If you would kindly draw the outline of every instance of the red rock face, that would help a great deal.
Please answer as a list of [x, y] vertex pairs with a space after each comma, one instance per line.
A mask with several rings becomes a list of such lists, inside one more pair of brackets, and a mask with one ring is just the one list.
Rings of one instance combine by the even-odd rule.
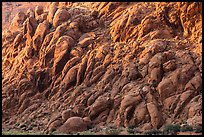
[[201, 51], [202, 43], [202, 3], [198, 2], [187, 3], [183, 2], [169, 3], [161, 2], [157, 3], [135, 2], [109, 2], [93, 3], [89, 2], [81, 3], [54, 2], [48, 4], [47, 8], [40, 6], [36, 7], [33, 11], [29, 10], [25, 13], [21, 12], [16, 15], [8, 29], [3, 31], [2, 42], [2, 118], [4, 124], [15, 127], [15, 123], [24, 123], [27, 127], [35, 125], [36, 129], [51, 132], [55, 130], [58, 132], [75, 132], [87, 130], [88, 125], [94, 126], [114, 124], [118, 126], [128, 127], [133, 125], [142, 129], [160, 128], [164, 125], [170, 123], [181, 123], [185, 121], [194, 126], [202, 123], [201, 119], [202, 115], [202, 81], [201, 77], [202, 69]]

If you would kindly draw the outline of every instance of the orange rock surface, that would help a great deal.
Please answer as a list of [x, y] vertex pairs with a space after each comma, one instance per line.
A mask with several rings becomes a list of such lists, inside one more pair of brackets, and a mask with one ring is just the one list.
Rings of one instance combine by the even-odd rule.
[[[31, 3], [26, 6], [38, 6], [31, 9], [27, 8], [17, 13], [14, 9], [11, 15], [16, 14], [8, 24], [3, 23], [2, 44], [2, 119], [3, 127], [8, 126], [14, 128], [20, 128], [15, 124], [18, 123], [26, 125], [26, 129], [38, 130], [48, 132], [55, 130], [59, 132], [75, 132], [87, 130], [87, 126], [105, 126], [111, 124], [124, 127], [133, 126], [143, 129], [160, 128], [165, 125], [171, 123], [176, 123], [180, 124], [184, 122], [194, 126], [202, 124], [202, 20], [202, 2], [196, 2], [80, 2], [54, 2], [41, 5]], [[10, 8], [9, 4], [3, 3], [3, 8]], [[3, 18], [5, 17], [7, 13], [3, 11]], [[18, 9], [22, 9], [21, 5]]]

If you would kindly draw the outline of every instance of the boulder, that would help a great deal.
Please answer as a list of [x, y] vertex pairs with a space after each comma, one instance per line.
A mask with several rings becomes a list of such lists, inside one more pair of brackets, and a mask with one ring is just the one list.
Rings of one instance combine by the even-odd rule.
[[150, 84], [155, 83], [157, 86], [158, 84], [162, 79], [163, 75], [163, 73], [162, 68], [160, 67], [156, 67], [158, 68], [153, 68], [150, 75], [150, 82], [153, 82]]
[[35, 11], [35, 18], [42, 14], [43, 14], [44, 10], [43, 12], [43, 6], [36, 6]]
[[57, 119], [58, 120], [56, 120], [49, 125], [48, 131], [51, 132], [55, 131], [57, 129], [63, 124], [62, 121]]
[[68, 119], [67, 120], [57, 131], [57, 132], [62, 133], [70, 133], [81, 132], [87, 130], [87, 125], [85, 121], [84, 122], [83, 118], [79, 117], [74, 116], [76, 117], [72, 117]]
[[162, 116], [156, 105], [152, 102], [151, 103], [147, 103], [147, 109], [148, 109], [151, 120], [151, 124], [153, 127], [154, 128], [160, 128], [163, 124], [164, 121]]
[[158, 88], [158, 92], [160, 96], [161, 100], [163, 100], [169, 97], [170, 96], [175, 94], [176, 92], [176, 87], [172, 82], [170, 79], [164, 78], [166, 79], [162, 79], [162, 80], [159, 84], [157, 88]]
[[110, 105], [111, 101], [109, 97], [107, 97], [99, 96], [91, 106], [89, 112], [91, 114], [89, 114], [91, 118], [91, 120], [94, 116], [99, 114], [103, 111], [110, 107]]
[[62, 117], [63, 121], [65, 121], [71, 117], [75, 116], [74, 115], [73, 111], [70, 109], [66, 109], [68, 110], [64, 110], [62, 113]]
[[56, 27], [58, 26], [69, 19], [70, 17], [70, 16], [69, 12], [65, 9], [58, 9], [55, 14], [53, 20], [53, 26]]
[[134, 111], [134, 115], [133, 116], [136, 120], [135, 119], [136, 123], [137, 124], [143, 121], [148, 121], [149, 119], [148, 114], [147, 116], [148, 112], [147, 107], [145, 102], [144, 101], [140, 103], [136, 106], [136, 107]]

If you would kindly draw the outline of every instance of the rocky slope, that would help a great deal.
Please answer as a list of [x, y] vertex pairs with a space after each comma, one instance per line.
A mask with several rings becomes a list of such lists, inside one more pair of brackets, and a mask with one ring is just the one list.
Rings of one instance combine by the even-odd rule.
[[84, 131], [91, 127], [112, 125], [125, 127], [132, 126], [138, 127], [142, 130], [157, 128], [158, 129], [169, 123], [181, 123], [186, 122], [191, 125], [202, 125], [202, 16], [202, 3], [198, 2], [123, 2], [102, 2], [98, 3], [88, 2], [79, 2], [73, 3], [65, 2], [48, 3], [47, 8], [38, 5], [35, 9], [17, 13], [8, 29], [4, 30], [2, 38], [2, 113], [3, 127], [22, 128], [26, 130], [39, 130], [49, 132], [55, 130], [58, 132], [71, 132]]
[[22, 11], [25, 12], [29, 9], [32, 10], [34, 10], [36, 6], [43, 6], [45, 9], [47, 4], [46, 2], [2, 2], [2, 29], [4, 30], [8, 28], [12, 21], [12, 20], [18, 12]]

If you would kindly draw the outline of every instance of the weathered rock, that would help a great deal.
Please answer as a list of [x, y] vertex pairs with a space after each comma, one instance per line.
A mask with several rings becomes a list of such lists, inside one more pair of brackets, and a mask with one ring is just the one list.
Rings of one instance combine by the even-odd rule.
[[29, 17], [29, 19], [28, 17], [24, 23], [25, 23], [24, 29], [24, 33], [28, 33], [26, 34], [27, 36], [27, 40], [28, 42], [25, 43], [30, 44], [28, 43], [29, 41], [30, 40], [31, 42], [31, 39], [35, 33], [36, 29], [38, 25], [37, 20], [33, 17]]
[[62, 114], [62, 119], [65, 121], [71, 117], [75, 116], [74, 115], [73, 111], [70, 109], [63, 111]]
[[162, 100], [163, 100], [168, 97], [175, 94], [176, 90], [176, 88], [172, 82], [171, 80], [167, 79], [161, 79], [163, 80], [159, 83], [158, 88], [158, 92]]
[[45, 20], [47, 19], [48, 13], [44, 13], [40, 15], [35, 19], [37, 19], [39, 23], [41, 23]]
[[72, 49], [70, 53], [71, 56], [75, 57], [79, 56], [77, 57], [81, 57], [83, 54], [83, 49], [80, 47], [76, 47]]
[[143, 121], [148, 121], [149, 119], [147, 113], [148, 109], [147, 111], [147, 107], [145, 103], [146, 102], [141, 102], [141, 103], [137, 105], [134, 111], [134, 116], [132, 117], [136, 118], [136, 124], [137, 124]]
[[77, 80], [76, 85], [80, 85], [81, 83], [84, 79], [84, 77], [87, 65], [88, 58], [86, 55], [82, 60], [81, 65], [80, 63], [79, 69], [77, 73]]
[[22, 113], [29, 105], [30, 101], [29, 99], [25, 99], [20, 107], [18, 111], [18, 114]]
[[54, 131], [62, 125], [62, 121], [61, 120], [57, 120], [53, 122], [49, 125], [48, 131], [50, 132], [53, 132]]
[[26, 46], [25, 49], [25, 55], [27, 58], [31, 58], [34, 54], [34, 50], [33, 47], [29, 46]]
[[49, 7], [48, 11], [48, 15], [47, 18], [50, 23], [52, 23], [55, 13], [56, 12], [58, 8], [57, 7], [53, 2]]
[[188, 118], [192, 118], [197, 115], [198, 115], [199, 112], [202, 108], [202, 104], [201, 106], [200, 100], [203, 98], [199, 95], [197, 96], [195, 96], [191, 101], [189, 104], [190, 106], [188, 110]]
[[54, 67], [53, 74], [55, 75], [62, 71], [64, 66], [69, 59], [69, 54], [71, 49], [75, 42], [74, 41], [70, 36], [63, 36], [57, 41], [54, 54], [55, 61], [54, 62]]
[[174, 60], [169, 60], [169, 61], [163, 64], [163, 70], [166, 72], [172, 71], [176, 69], [176, 61]]
[[79, 39], [79, 43], [78, 44], [82, 47], [86, 47], [90, 44], [92, 43], [95, 38], [95, 34], [92, 32], [88, 33], [86, 33], [82, 35]]
[[187, 121], [187, 124], [190, 125], [196, 126], [201, 125], [202, 125], [202, 121], [201, 123], [202, 119], [202, 116], [194, 116], [193, 118], [189, 118]]
[[75, 84], [77, 79], [78, 66], [75, 66], [73, 67], [68, 71], [63, 80], [61, 83], [62, 87], [64, 84], [66, 90], [67, 88], [68, 87]]
[[81, 132], [87, 130], [87, 126], [84, 120], [82, 119], [84, 118], [78, 117], [72, 117], [68, 119], [67, 120], [57, 131], [60, 133], [68, 133], [72, 132], [70, 133]]
[[42, 14], [43, 14], [44, 10], [43, 12], [43, 7], [41, 6], [36, 6], [35, 11], [35, 18]]
[[58, 9], [55, 14], [53, 20], [53, 26], [56, 27], [58, 26], [69, 19], [70, 17], [70, 16], [69, 12], [65, 9]]
[[161, 67], [157, 67], [159, 68], [155, 68], [151, 70], [150, 78], [150, 82], [152, 83], [156, 83], [156, 85], [161, 81], [163, 76], [163, 72]]
[[46, 34], [47, 34], [49, 30], [48, 31], [49, 25], [49, 24], [46, 20], [42, 23], [40, 23], [36, 29], [35, 33], [32, 39], [33, 39], [33, 46], [34, 50], [38, 52], [40, 49]]
[[21, 33], [19, 34], [18, 34], [14, 40], [13, 44], [14, 48], [18, 48], [17, 47], [22, 40], [23, 36], [23, 34]]
[[161, 127], [163, 123], [163, 119], [162, 116], [157, 108], [157, 107], [154, 103], [150, 102], [152, 103], [147, 103], [147, 108], [149, 112], [151, 120], [151, 123], [154, 128], [160, 128]]
[[9, 29], [12, 31], [18, 31], [20, 27], [21, 28], [22, 27], [24, 22], [26, 18], [26, 16], [24, 12], [18, 12], [14, 18], [13, 19], [11, 25]]
[[202, 87], [201, 89], [202, 82], [201, 77], [199, 73], [198, 73], [186, 84], [185, 89], [185, 91], [191, 89], [192, 90], [201, 91]]
[[33, 17], [34, 19], [35, 15], [34, 11], [30, 8], [27, 10], [27, 17], [30, 18], [28, 17]]
[[[25, 129], [32, 126], [34, 130], [45, 130], [45, 132], [61, 131], [65, 133], [84, 131], [91, 127], [104, 126], [113, 123], [117, 126], [128, 127], [133, 125], [142, 130], [158, 129], [167, 124], [174, 122], [179, 125], [181, 121], [186, 121], [192, 125], [197, 125], [202, 124], [201, 120], [202, 112], [202, 74], [202, 61], [201, 57], [202, 41], [202, 20], [201, 3], [194, 2], [190, 3], [142, 3], [128, 2], [122, 3], [118, 2], [80, 3], [76, 2], [72, 3], [66, 3], [55, 2], [36, 7], [35, 13], [31, 10], [27, 11], [26, 15], [22, 12], [18, 13], [13, 20], [8, 30], [3, 32], [2, 41], [2, 113], [3, 127], [10, 118], [9, 127], [15, 127], [14, 124], [18, 123], [22, 123], [26, 125]], [[9, 14], [6, 9], [6, 18], [10, 18], [13, 13]], [[23, 8], [22, 11], [27, 10]]]
[[91, 118], [96, 117], [94, 116], [100, 113], [109, 107], [110, 107], [111, 100], [107, 97], [104, 97], [100, 96], [100, 97], [96, 99], [96, 100], [91, 106], [89, 111], [90, 115]]

